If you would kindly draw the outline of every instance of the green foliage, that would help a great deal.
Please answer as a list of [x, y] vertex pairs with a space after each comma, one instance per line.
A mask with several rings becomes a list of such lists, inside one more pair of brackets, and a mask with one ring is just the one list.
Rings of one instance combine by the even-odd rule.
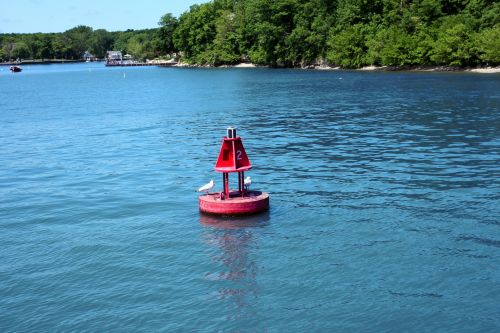
[[99, 58], [104, 58], [106, 51], [113, 49], [113, 41], [114, 43], [113, 37], [111, 33], [103, 29], [99, 29], [94, 31], [90, 41], [90, 47], [89, 51], [94, 55]]
[[160, 27], [157, 34], [158, 42], [158, 46], [157, 48], [160, 53], [165, 54], [169, 54], [177, 51], [174, 45], [173, 35], [179, 23], [178, 19], [174, 17], [170, 12], [162, 16], [159, 22]]
[[322, 59], [326, 58], [327, 39], [329, 31], [333, 18], [327, 12], [325, 5], [325, 1], [321, 0], [306, 2], [299, 8], [297, 13], [294, 17], [295, 26], [290, 34], [286, 39], [288, 50], [288, 55], [287, 60], [294, 66], [306, 66], [315, 63], [318, 59]]
[[327, 61], [350, 69], [370, 64], [393, 66], [424, 65], [469, 66], [486, 64], [500, 65], [500, 2], [491, 0], [213, 0], [202, 4], [193, 6], [178, 18], [168, 13], [159, 18], [159, 28], [133, 31], [109, 32], [103, 29], [95, 30], [86, 26], [78, 26], [63, 33], [49, 34], [0, 34], [0, 58], [9, 59], [16, 57], [43, 59], [51, 58], [80, 59], [84, 51], [88, 51], [102, 58], [107, 50], [119, 50], [140, 59], [180, 55], [183, 62], [213, 65], [231, 64], [247, 60], [258, 64], [274, 66], [303, 67]]
[[337, 64], [345, 68], [356, 68], [367, 64], [368, 60], [366, 54], [367, 49], [366, 42], [367, 29], [365, 25], [358, 23], [339, 32], [332, 31], [331, 35], [328, 41], [329, 50], [327, 54], [327, 60], [332, 63]]
[[142, 60], [154, 58], [156, 56], [153, 45], [154, 41], [153, 37], [154, 33], [147, 30], [140, 33], [136, 33], [132, 34], [127, 40], [126, 46], [123, 51], [132, 55], [136, 59]]
[[481, 61], [488, 64], [500, 64], [500, 23], [494, 27], [482, 31], [476, 35], [475, 42], [476, 49], [478, 50], [478, 55]]
[[476, 17], [478, 17], [479, 22], [482, 29], [487, 29], [495, 26], [496, 25], [500, 24], [500, 1], [495, 1], [491, 6], [487, 7], [485, 7], [476, 14]]
[[14, 60], [19, 57], [25, 59], [81, 59], [85, 51], [88, 51], [98, 58], [103, 58], [108, 50], [120, 50], [127, 53], [130, 49], [132, 54], [138, 59], [153, 58], [165, 53], [161, 39], [158, 33], [159, 29], [129, 30], [122, 32], [109, 32], [103, 29], [94, 30], [90, 27], [84, 26], [78, 26], [63, 33], [10, 34], [0, 34], [0, 58], [4, 60]]
[[185, 59], [190, 62], [203, 63], [210, 63], [214, 61], [211, 59], [211, 47], [216, 35], [216, 26], [217, 12], [213, 3], [198, 5], [192, 5], [190, 11], [181, 15], [179, 19], [179, 24], [174, 33], [173, 39], [175, 47], [183, 52]]
[[71, 51], [72, 57], [73, 59], [77, 59], [81, 57], [81, 56], [86, 50], [90, 49], [90, 45], [91, 37], [93, 33], [93, 29], [91, 27], [85, 26], [80, 25], [65, 32], [63, 34], [65, 40], [68, 44]]
[[20, 43], [15, 43], [11, 52], [12, 57], [16, 59], [25, 59], [29, 57], [30, 51], [27, 45], [23, 42], [18, 42]]
[[415, 64], [415, 62], [413, 51], [415, 48], [415, 39], [404, 30], [393, 26], [385, 29], [381, 29], [367, 42], [368, 50], [368, 58], [370, 63], [378, 65], [382, 64], [390, 66], [402, 66]]
[[445, 29], [440, 30], [437, 38], [434, 44], [432, 52], [431, 59], [435, 64], [441, 65], [460, 66], [464, 66], [472, 63], [474, 55], [470, 38], [472, 31], [463, 23], [457, 23]]
[[[486, 0], [313, 0], [306, 1], [289, 0], [216, 0], [200, 6], [194, 6], [181, 16], [179, 29], [175, 31], [175, 46], [184, 53], [184, 59], [191, 62], [213, 64], [232, 63], [241, 59], [248, 59], [254, 63], [275, 66], [305, 66], [325, 60], [346, 68], [355, 68], [368, 64], [395, 66], [418, 65], [437, 65], [466, 66], [481, 63], [499, 64], [496, 52], [499, 43], [493, 28], [500, 18], [500, 6], [498, 2]], [[229, 25], [228, 17], [232, 18]]]
[[431, 22], [442, 15], [441, 8], [441, 4], [439, 1], [431, 0], [421, 0], [419, 1], [415, 1], [413, 10], [417, 16], [427, 22]]
[[230, 64], [238, 62], [241, 58], [239, 52], [239, 40], [237, 32], [236, 34], [235, 14], [228, 10], [221, 10], [219, 18], [215, 21], [216, 29], [216, 34], [211, 52], [213, 55], [213, 65], [224, 64]]

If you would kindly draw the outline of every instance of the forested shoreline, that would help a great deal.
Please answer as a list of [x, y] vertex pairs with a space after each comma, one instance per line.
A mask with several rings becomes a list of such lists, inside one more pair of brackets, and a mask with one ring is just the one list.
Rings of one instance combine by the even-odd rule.
[[95, 30], [87, 26], [78, 26], [61, 33], [8, 34], [0, 34], [0, 59], [6, 61], [18, 59], [46, 59], [44, 60], [56, 59], [75, 60], [82, 59], [83, 54], [88, 51], [97, 58], [101, 59], [105, 57], [106, 51], [116, 49], [126, 51], [135, 55], [139, 58], [154, 58], [167, 53], [161, 49], [161, 41], [159, 35], [159, 29], [131, 30], [120, 32], [109, 32], [104, 29], [99, 29]]
[[129, 30], [121, 32], [109, 32], [103, 29], [94, 30], [86, 26], [79, 26], [62, 33], [16, 34], [0, 34], [0, 58], [4, 60], [13, 59], [79, 59], [86, 50], [101, 59], [107, 50], [119, 50], [140, 59], [177, 56], [183, 63], [215, 66], [228, 65], [244, 62], [276, 67], [304, 67], [321, 64], [346, 68], [358, 68], [369, 65], [382, 66], [452, 66], [456, 67], [493, 66], [500, 65], [500, 2], [492, 0], [313, 0], [307, 1], [289, 0], [215, 0], [194, 6], [177, 18], [167, 13], [160, 19], [158, 28], [142, 30]]

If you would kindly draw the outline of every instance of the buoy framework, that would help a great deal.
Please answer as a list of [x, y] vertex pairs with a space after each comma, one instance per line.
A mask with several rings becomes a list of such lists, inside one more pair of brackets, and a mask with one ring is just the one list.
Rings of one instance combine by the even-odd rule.
[[243, 145], [241, 138], [236, 135], [236, 129], [231, 127], [227, 129], [227, 135], [223, 140], [217, 161], [215, 167], [215, 171], [223, 173], [223, 190], [221, 199], [228, 198], [230, 197], [229, 182], [229, 173], [234, 172], [238, 172], [238, 191], [243, 198], [245, 193], [244, 184], [244, 172], [251, 169], [251, 165]]
[[[244, 184], [245, 172], [251, 169], [252, 167], [243, 145], [241, 137], [236, 135], [236, 128], [230, 127], [227, 130], [227, 134], [223, 139], [217, 161], [214, 168], [216, 172], [222, 173], [222, 183], [223, 187], [222, 191], [210, 194], [206, 194], [199, 197], [199, 208], [201, 212], [219, 215], [243, 215], [261, 212], [269, 209], [269, 193], [246, 189]], [[238, 190], [231, 190], [229, 182], [229, 173], [238, 173]]]

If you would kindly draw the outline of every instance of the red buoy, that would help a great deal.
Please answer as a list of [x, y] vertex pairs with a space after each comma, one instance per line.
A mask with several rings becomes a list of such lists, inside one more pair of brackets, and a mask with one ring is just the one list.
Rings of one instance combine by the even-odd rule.
[[[218, 158], [215, 167], [215, 171], [222, 173], [222, 181], [223, 189], [221, 192], [209, 193], [199, 196], [199, 208], [202, 212], [219, 215], [242, 215], [258, 213], [269, 209], [269, 193], [253, 190], [248, 190], [249, 183], [249, 177], [245, 179], [244, 172], [250, 170], [252, 166], [244, 149], [241, 137], [237, 136], [235, 128], [231, 127], [227, 129], [227, 135], [223, 139]], [[229, 179], [229, 173], [234, 173], [238, 173], [238, 189], [230, 190]]]

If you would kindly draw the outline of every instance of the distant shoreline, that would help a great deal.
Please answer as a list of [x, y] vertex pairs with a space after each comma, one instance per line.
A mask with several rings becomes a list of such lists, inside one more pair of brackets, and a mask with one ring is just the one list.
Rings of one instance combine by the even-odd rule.
[[[218, 66], [208, 65], [190, 64], [179, 62], [178, 63], [167, 67], [192, 68], [281, 68], [309, 70], [336, 71], [371, 71], [394, 72], [410, 71], [415, 72], [466, 72], [490, 74], [500, 73], [500, 66], [472, 67], [431, 66], [366, 66], [359, 68], [342, 68], [337, 66], [323, 65], [313, 65], [301, 67], [275, 67], [268, 65], [258, 65], [251, 63], [240, 63], [232, 65], [222, 65]], [[20, 62], [0, 62], [0, 65], [6, 66], [19, 65], [17, 66], [28, 65], [62, 64], [81, 63], [87, 62], [83, 60], [49, 59], [37, 60], [24, 60]], [[95, 62], [103, 62], [103, 60], [96, 60]], [[162, 63], [157, 63], [160, 68]]]

